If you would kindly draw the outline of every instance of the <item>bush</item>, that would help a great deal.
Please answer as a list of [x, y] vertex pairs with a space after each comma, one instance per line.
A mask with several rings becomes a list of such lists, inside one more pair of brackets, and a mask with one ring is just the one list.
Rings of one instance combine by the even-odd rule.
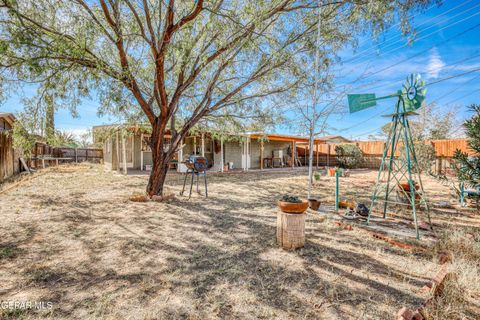
[[361, 150], [357, 145], [351, 144], [343, 144], [335, 146], [335, 151], [337, 155], [337, 159], [340, 167], [343, 168], [357, 168], [363, 164], [364, 160], [363, 154]]
[[433, 146], [429, 144], [419, 143], [415, 143], [414, 147], [417, 159], [419, 170], [421, 172], [429, 172], [431, 169], [432, 165], [436, 158], [436, 155], [435, 150]]

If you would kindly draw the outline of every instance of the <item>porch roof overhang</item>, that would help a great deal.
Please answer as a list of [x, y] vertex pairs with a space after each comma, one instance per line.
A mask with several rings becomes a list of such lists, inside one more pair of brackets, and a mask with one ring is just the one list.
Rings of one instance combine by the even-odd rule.
[[[310, 139], [303, 137], [289, 135], [273, 134], [267, 134], [255, 133], [248, 135], [252, 138], [260, 139], [264, 138], [270, 141], [282, 141], [291, 142], [304, 143], [308, 143]], [[314, 143], [317, 144], [321, 143], [325, 143], [327, 141], [320, 139], [314, 139]]]

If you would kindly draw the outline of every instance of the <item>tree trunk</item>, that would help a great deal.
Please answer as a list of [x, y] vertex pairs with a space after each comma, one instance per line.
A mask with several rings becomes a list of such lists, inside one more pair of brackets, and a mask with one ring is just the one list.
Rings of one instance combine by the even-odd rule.
[[164, 184], [165, 182], [169, 167], [169, 163], [173, 157], [178, 144], [172, 141], [167, 151], [164, 150], [164, 138], [166, 123], [166, 121], [162, 122], [159, 118], [153, 127], [150, 141], [150, 145], [152, 153], [152, 169], [147, 187], [147, 194], [151, 197], [155, 195], [163, 195]]

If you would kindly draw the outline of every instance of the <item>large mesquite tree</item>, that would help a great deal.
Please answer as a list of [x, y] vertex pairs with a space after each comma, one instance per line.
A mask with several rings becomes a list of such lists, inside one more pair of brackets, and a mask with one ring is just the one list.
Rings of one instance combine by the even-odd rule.
[[[181, 141], [200, 120], [209, 116], [220, 116], [241, 109], [250, 112], [257, 112], [273, 107], [265, 100], [272, 96], [286, 94], [300, 82], [303, 70], [297, 67], [295, 57], [299, 54], [311, 51], [314, 46], [317, 21], [322, 20], [322, 47], [337, 51], [358, 32], [371, 28], [382, 28], [386, 22], [397, 16], [407, 22], [406, 15], [412, 8], [426, 5], [427, 0], [366, 1], [362, 0], [329, 1], [305, 0], [194, 0], [0, 0], [0, 66], [2, 79], [37, 83], [40, 97], [44, 88], [56, 90], [56, 97], [70, 108], [78, 107], [83, 98], [95, 97], [100, 101], [99, 112], [123, 115], [142, 115], [152, 128], [150, 143], [152, 151], [153, 167], [147, 188], [148, 195], [161, 194], [169, 163]], [[171, 144], [165, 145], [164, 138], [168, 128], [172, 134]]]

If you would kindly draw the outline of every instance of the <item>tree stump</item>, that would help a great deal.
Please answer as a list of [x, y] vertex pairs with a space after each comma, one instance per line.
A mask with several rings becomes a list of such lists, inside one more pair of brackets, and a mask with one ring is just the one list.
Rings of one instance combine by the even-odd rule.
[[304, 247], [305, 241], [305, 225], [306, 213], [300, 214], [294, 214], [279, 212], [277, 216], [277, 243], [284, 249], [294, 249]]

